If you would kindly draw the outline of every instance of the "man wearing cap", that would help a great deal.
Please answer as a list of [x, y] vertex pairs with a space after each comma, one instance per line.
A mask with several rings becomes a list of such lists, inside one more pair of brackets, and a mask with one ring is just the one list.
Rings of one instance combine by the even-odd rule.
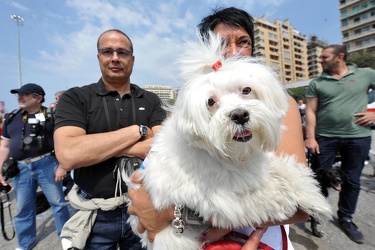
[[[17, 161], [20, 172], [17, 176], [13, 177], [13, 182], [18, 208], [18, 213], [15, 217], [15, 223], [18, 241], [18, 249], [32, 249], [36, 244], [36, 192], [39, 185], [42, 189], [52, 209], [55, 220], [57, 231], [59, 237], [63, 226], [70, 217], [69, 211], [65, 201], [62, 186], [62, 180], [66, 173], [59, 165], [54, 153], [53, 131], [54, 125], [52, 120], [47, 114], [47, 108], [43, 106], [45, 93], [42, 87], [33, 83], [29, 83], [18, 89], [11, 90], [11, 94], [17, 94], [18, 98], [19, 110], [6, 115], [3, 126], [2, 137], [2, 142], [0, 146], [0, 166], [10, 157]], [[8, 185], [4, 179], [0, 172], [0, 183], [3, 185]]]

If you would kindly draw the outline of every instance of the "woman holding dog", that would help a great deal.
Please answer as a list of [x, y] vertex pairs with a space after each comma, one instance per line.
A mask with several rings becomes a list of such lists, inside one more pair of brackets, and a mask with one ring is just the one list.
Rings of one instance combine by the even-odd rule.
[[[213, 14], [204, 18], [198, 26], [202, 35], [204, 35], [211, 31], [218, 33], [226, 40], [227, 46], [223, 54], [227, 57], [240, 53], [243, 56], [252, 56], [254, 47], [253, 19], [246, 11], [231, 7], [232, 8], [220, 9], [215, 10]], [[129, 207], [129, 213], [139, 216], [138, 232], [143, 233], [147, 228], [150, 241], [152, 241], [157, 233], [162, 229], [169, 225], [174, 218], [173, 213], [174, 209], [167, 210], [159, 212], [154, 209], [148, 194], [142, 186], [139, 190], [129, 190], [129, 197], [132, 201], [132, 206]], [[292, 97], [289, 97], [289, 109], [283, 123], [288, 128], [283, 132], [278, 154], [284, 154], [295, 155], [300, 163], [306, 163], [303, 141], [302, 130], [302, 126], [300, 120], [300, 114], [296, 103]], [[257, 249], [259, 242], [263, 235], [272, 234], [270, 235], [279, 234], [280, 246], [271, 246], [276, 249], [281, 249], [282, 237], [281, 229], [278, 225], [299, 222], [303, 222], [308, 219], [308, 215], [303, 212], [297, 212], [294, 216], [285, 221], [277, 223], [271, 223], [259, 226], [268, 227], [268, 230], [259, 228], [253, 231], [246, 229], [246, 234], [252, 233], [242, 249]], [[216, 229], [212, 228], [207, 234], [207, 238], [210, 242], [218, 240], [230, 232], [232, 230]], [[137, 182], [137, 175], [134, 175], [132, 181]], [[288, 249], [292, 249], [291, 244]]]

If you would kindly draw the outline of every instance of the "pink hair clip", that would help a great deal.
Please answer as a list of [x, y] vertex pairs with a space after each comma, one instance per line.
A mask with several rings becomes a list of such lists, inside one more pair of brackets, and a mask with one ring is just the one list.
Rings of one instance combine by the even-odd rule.
[[216, 71], [220, 68], [222, 67], [222, 62], [220, 61], [215, 62], [212, 66], [212, 69]]

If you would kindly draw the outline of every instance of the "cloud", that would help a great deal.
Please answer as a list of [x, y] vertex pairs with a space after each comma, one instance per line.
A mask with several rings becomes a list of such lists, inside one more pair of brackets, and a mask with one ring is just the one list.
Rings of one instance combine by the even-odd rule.
[[89, 25], [85, 25], [81, 30], [67, 34], [60, 34], [50, 37], [49, 40], [55, 49], [51, 51], [43, 50], [39, 51], [40, 60], [39, 64], [41, 68], [47, 68], [51, 71], [63, 76], [77, 77], [78, 78], [93, 71], [93, 68], [97, 70], [96, 49], [96, 40], [101, 31], [101, 29], [97, 27]]
[[[38, 60], [34, 60], [29, 67], [38, 72], [51, 72], [57, 82], [61, 81], [79, 84], [84, 84], [96, 81], [100, 73], [96, 56], [96, 41], [99, 35], [104, 31], [111, 28], [118, 28], [128, 34], [134, 43], [136, 62], [132, 77], [133, 81], [141, 86], [150, 84], [171, 85], [177, 88], [181, 84], [175, 62], [177, 58], [183, 52], [185, 41], [195, 39], [196, 26], [204, 16], [211, 13], [212, 9], [218, 6], [215, 1], [188, 1], [184, 0], [172, 1], [145, 1], [141, 4], [139, 0], [119, 1], [85, 0], [67, 0], [65, 4], [68, 11], [64, 12], [57, 12], [53, 9], [46, 9], [47, 16], [69, 27], [66, 31], [61, 29], [48, 33], [45, 40], [49, 45], [38, 51]], [[249, 11], [254, 5], [255, 1], [238, 0], [235, 5]], [[264, 0], [261, 4], [271, 7], [280, 5], [284, 0]], [[52, 24], [46, 22], [46, 27], [53, 30]], [[28, 8], [13, 2], [19, 8]], [[222, 5], [227, 8], [232, 5]]]
[[28, 12], [31, 10], [27, 7], [14, 1], [12, 1], [10, 5], [15, 8], [21, 11]]
[[104, 31], [111, 28], [119, 28], [129, 35], [133, 42], [136, 59], [136, 62], [132, 78], [141, 86], [148, 84], [175, 85], [179, 85], [178, 72], [175, 66], [176, 56], [182, 53], [184, 41], [193, 38], [194, 29], [197, 22], [190, 10], [183, 11], [173, 10], [173, 4], [169, 3], [142, 5], [131, 2], [125, 5], [119, 2], [115, 5], [109, 2], [97, 1], [84, 1], [68, 0], [68, 7], [73, 8], [82, 24], [76, 31], [67, 33], [56, 32], [47, 39], [52, 44], [53, 50], [43, 50], [39, 51], [40, 62], [38, 64], [41, 69], [47, 69], [65, 78], [68, 77], [73, 81], [84, 78], [88, 79], [92, 76], [92, 81], [96, 81], [99, 69], [96, 57], [96, 42], [99, 35]]

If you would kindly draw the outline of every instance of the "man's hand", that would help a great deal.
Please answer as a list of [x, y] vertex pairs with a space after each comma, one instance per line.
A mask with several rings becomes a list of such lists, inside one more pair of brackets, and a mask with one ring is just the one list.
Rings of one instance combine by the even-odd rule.
[[4, 179], [1, 173], [0, 176], [0, 181], [1, 185], [6, 186], [8, 185], [6, 181]]
[[59, 182], [63, 180], [66, 177], [67, 171], [60, 166], [62, 165], [59, 165], [56, 171], [55, 176], [55, 182]]
[[[156, 234], [168, 226], [174, 218], [173, 215], [174, 207], [168, 210], [156, 211], [153, 205], [150, 197], [143, 185], [137, 190], [129, 190], [128, 195], [132, 203], [128, 210], [128, 214], [136, 215], [139, 219], [139, 223], [137, 229], [138, 233], [143, 233], [146, 229], [148, 232], [148, 237], [151, 244], [154, 240]], [[135, 172], [133, 176], [131, 177], [131, 181], [135, 183], [142, 184], [142, 181], [139, 180], [139, 173]]]
[[305, 146], [309, 151], [310, 153], [315, 154], [320, 154], [319, 144], [317, 143], [316, 139], [312, 138], [308, 139], [306, 139], [305, 142]]
[[375, 122], [375, 112], [365, 112], [363, 113], [355, 113], [354, 116], [358, 118], [353, 122], [356, 124], [363, 126], [368, 126]]

